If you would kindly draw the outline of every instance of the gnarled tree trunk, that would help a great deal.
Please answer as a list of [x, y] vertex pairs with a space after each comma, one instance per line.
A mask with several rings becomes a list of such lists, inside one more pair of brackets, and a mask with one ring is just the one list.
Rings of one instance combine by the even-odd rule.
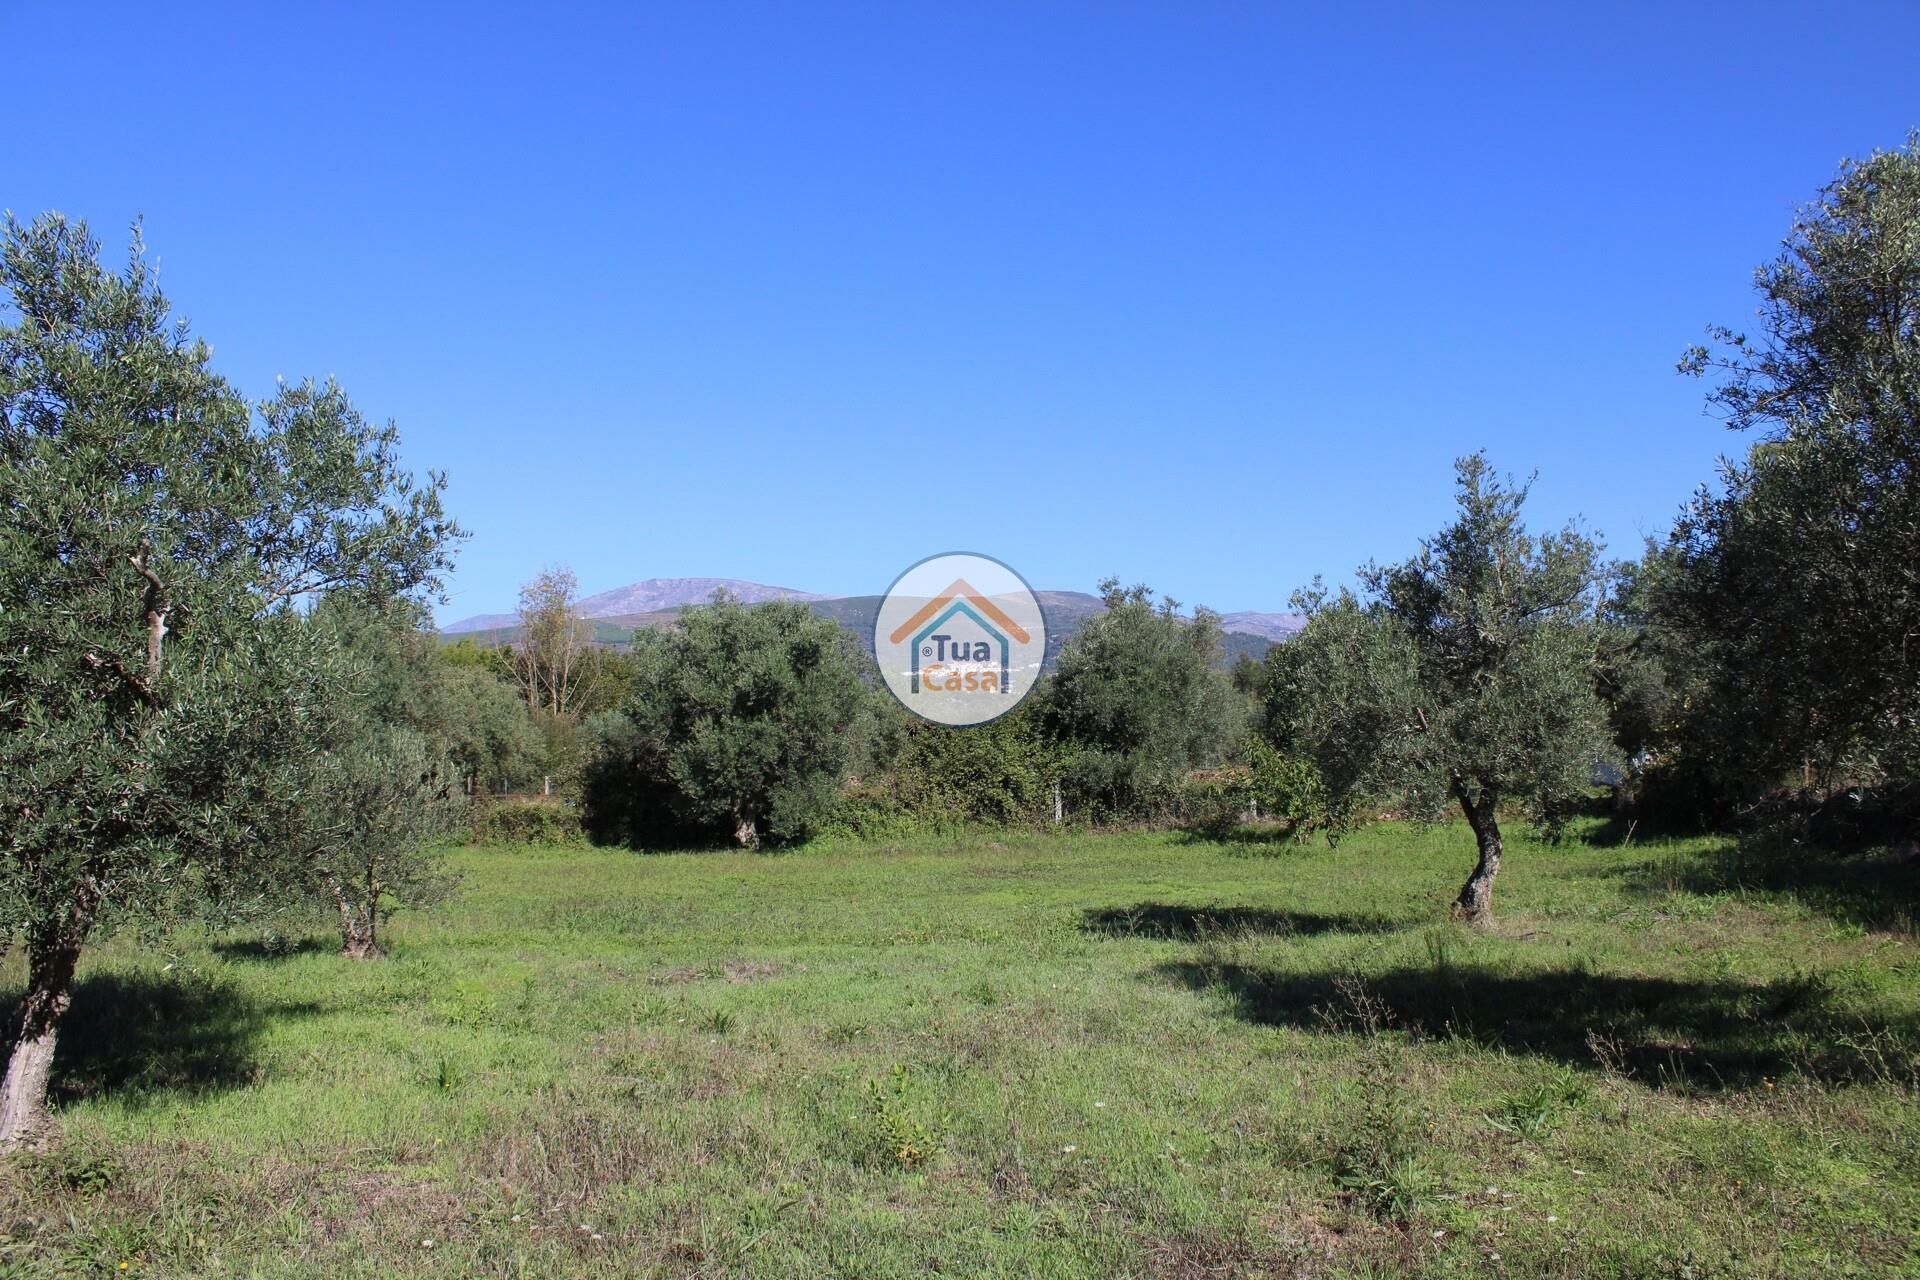
[[1490, 926], [1493, 920], [1493, 886], [1501, 863], [1502, 843], [1496, 815], [1497, 794], [1492, 788], [1484, 788], [1476, 802], [1464, 782], [1455, 781], [1455, 794], [1476, 837], [1478, 852], [1478, 864], [1463, 886], [1453, 905], [1454, 915], [1480, 927]]
[[734, 812], [735, 823], [734, 836], [737, 846], [748, 849], [757, 849], [760, 843], [757, 816], [750, 807], [737, 807]]
[[356, 959], [371, 959], [381, 955], [376, 936], [377, 908], [377, 895], [362, 906], [354, 901], [345, 884], [331, 873], [323, 872], [329, 891], [334, 899], [339, 915], [342, 940], [341, 956]]
[[46, 1135], [51, 1122], [46, 1100], [60, 1022], [71, 1002], [71, 987], [86, 930], [85, 912], [80, 919], [70, 919], [30, 937], [28, 985], [0, 1093], [0, 1151], [10, 1151], [34, 1144]]

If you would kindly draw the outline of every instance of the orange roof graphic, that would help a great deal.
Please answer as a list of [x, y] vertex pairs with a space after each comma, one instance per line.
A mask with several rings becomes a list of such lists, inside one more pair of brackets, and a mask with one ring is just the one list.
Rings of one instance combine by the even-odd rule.
[[891, 643], [902, 643], [917, 628], [958, 597], [963, 597], [1002, 627], [1014, 639], [1024, 644], [1030, 640], [1030, 634], [989, 599], [981, 595], [963, 579], [956, 579], [943, 593], [926, 604], [892, 632], [889, 638]]

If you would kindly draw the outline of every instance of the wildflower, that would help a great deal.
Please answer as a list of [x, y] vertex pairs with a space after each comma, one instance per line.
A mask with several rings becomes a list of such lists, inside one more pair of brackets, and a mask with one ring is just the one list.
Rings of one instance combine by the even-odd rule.
[[1061, 1152], [1069, 1154], [1078, 1150], [1076, 1145], [1069, 1144], [1061, 1148]]

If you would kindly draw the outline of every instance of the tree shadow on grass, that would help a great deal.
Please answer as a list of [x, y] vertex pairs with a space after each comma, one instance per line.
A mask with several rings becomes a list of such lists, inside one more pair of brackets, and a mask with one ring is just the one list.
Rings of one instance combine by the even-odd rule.
[[337, 937], [327, 938], [308, 936], [295, 939], [267, 938], [253, 938], [217, 941], [211, 944], [211, 950], [225, 959], [234, 960], [273, 961], [314, 954], [340, 954], [341, 946]]
[[1806, 845], [1753, 839], [1698, 852], [1659, 854], [1619, 871], [1630, 891], [1654, 901], [1680, 894], [1707, 895], [1736, 892], [1771, 900], [1799, 902], [1828, 917], [1868, 929], [1920, 934], [1920, 860], [1892, 856], [1881, 850], [1844, 854]]
[[160, 976], [140, 973], [95, 973], [82, 978], [74, 985], [71, 1005], [61, 1024], [49, 1093], [60, 1103], [112, 1094], [137, 1099], [149, 1094], [204, 1091], [238, 1087], [258, 1079], [251, 1049], [272, 1019], [318, 1014], [320, 1006], [309, 1003], [263, 1005], [228, 983], [197, 975]]
[[1551, 1058], [1571, 1065], [1620, 1071], [1650, 1086], [1663, 1088], [1748, 1089], [1795, 1071], [1827, 1083], [1878, 1080], [1905, 1088], [1920, 1086], [1920, 1025], [1836, 1007], [1827, 983], [1814, 976], [1754, 984], [1733, 981], [1650, 978], [1562, 968], [1520, 974], [1444, 963], [1359, 975], [1330, 972], [1286, 972], [1230, 963], [1180, 962], [1158, 965], [1156, 972], [1194, 989], [1224, 993], [1235, 1015], [1255, 1024], [1341, 1032], [1356, 1026], [1358, 1002], [1384, 1008], [1387, 1026], [1423, 1037], [1462, 1039], [1484, 1047]]
[[1084, 910], [1080, 927], [1083, 931], [1113, 937], [1134, 937], [1181, 941], [1210, 937], [1251, 935], [1284, 936], [1338, 933], [1374, 934], [1392, 932], [1409, 926], [1385, 917], [1343, 913], [1329, 914], [1234, 906], [1198, 906], [1149, 902], [1127, 906]]

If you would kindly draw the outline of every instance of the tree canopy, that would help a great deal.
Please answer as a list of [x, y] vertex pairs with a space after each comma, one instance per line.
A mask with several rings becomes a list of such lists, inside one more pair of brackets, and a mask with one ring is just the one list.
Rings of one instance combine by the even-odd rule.
[[1234, 749], [1233, 703], [1229, 681], [1215, 670], [1221, 635], [1217, 616], [1203, 608], [1184, 618], [1174, 600], [1155, 601], [1146, 585], [1124, 588], [1111, 577], [1099, 585], [1106, 611], [1088, 620], [1062, 649], [1057, 670], [1044, 696], [1048, 729], [1068, 747], [1067, 785], [1097, 813], [1121, 813], [1145, 803], [1189, 768], [1222, 760]]
[[636, 635], [637, 672], [631, 697], [622, 708], [593, 722], [597, 753], [587, 782], [592, 826], [604, 833], [642, 839], [658, 838], [664, 815], [695, 836], [724, 836], [744, 847], [757, 847], [764, 836], [783, 841], [801, 837], [830, 812], [872, 712], [873, 689], [861, 679], [862, 657], [841, 627], [793, 601], [748, 605], [720, 596], [712, 604], [686, 609], [675, 628]]
[[76, 961], [95, 928], [166, 917], [200, 900], [230, 896], [272, 861], [249, 822], [322, 747], [312, 728], [341, 690], [342, 671], [293, 608], [321, 591], [385, 598], [433, 591], [458, 531], [441, 507], [439, 476], [420, 486], [398, 465], [396, 429], [367, 422], [335, 384], [293, 383], [254, 407], [210, 368], [210, 349], [174, 319], [138, 244], [119, 273], [102, 266], [99, 245], [85, 225], [51, 214], [25, 224], [9, 217], [0, 249], [0, 282], [13, 316], [0, 330], [0, 911], [0, 931], [25, 938], [30, 976], [0, 1104], [0, 1145], [23, 1142], [42, 1124], [46, 1080]]

